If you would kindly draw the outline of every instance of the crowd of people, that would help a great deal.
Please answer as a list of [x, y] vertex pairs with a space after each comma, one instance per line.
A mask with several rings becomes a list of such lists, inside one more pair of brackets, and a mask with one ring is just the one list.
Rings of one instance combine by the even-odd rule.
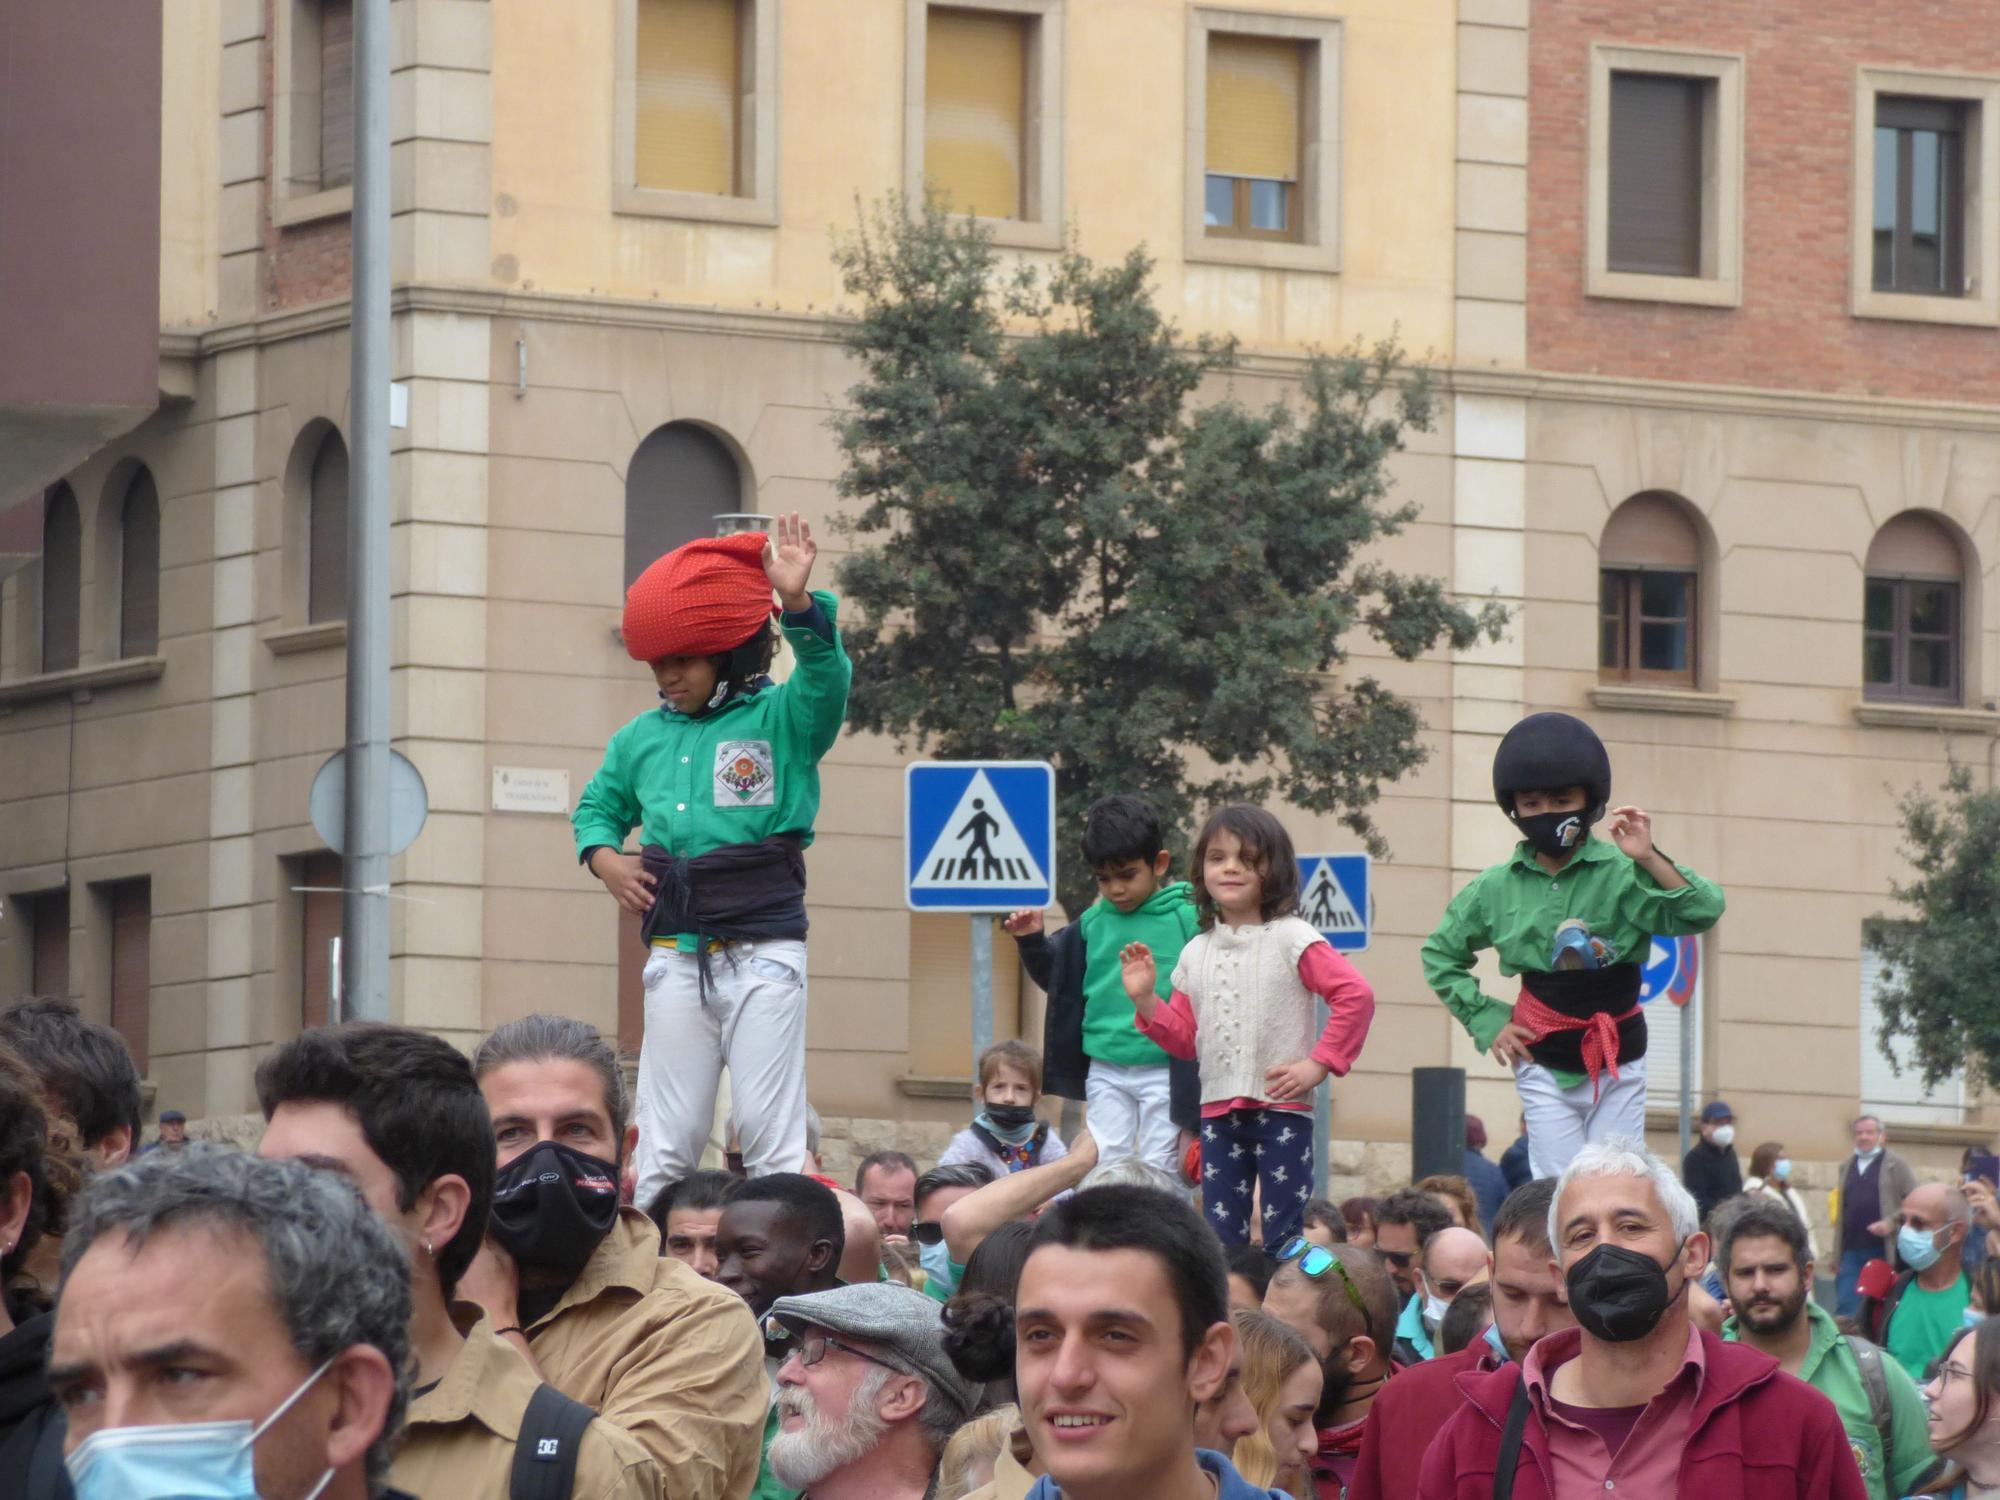
[[[691, 1171], [636, 1208], [636, 1130], [620, 1059], [587, 1023], [539, 1014], [497, 1028], [470, 1056], [426, 1032], [366, 1021], [307, 1031], [271, 1050], [255, 1074], [264, 1130], [254, 1151], [169, 1137], [143, 1148], [138, 1076], [117, 1035], [62, 1000], [28, 999], [0, 1012], [0, 1474], [23, 1500], [200, 1495], [345, 1500], [385, 1496], [793, 1497], [967, 1500], [1486, 1497], [1503, 1471], [1520, 1497], [1599, 1492], [1710, 1497], [1978, 1495], [2000, 1480], [1999, 1258], [1965, 1271], [1965, 1245], [2000, 1229], [1991, 1196], [1928, 1183], [1872, 1206], [1903, 1267], [1848, 1319], [1820, 1305], [1809, 1228], [1767, 1164], [1705, 1216], [1680, 1176], [1634, 1141], [1588, 1143], [1559, 1174], [1511, 1185], [1489, 1217], [1464, 1175], [1431, 1176], [1375, 1198], [1306, 1202], [1297, 1234], [1230, 1244], [1200, 1207], [1199, 1186], [1136, 1153], [1108, 1157], [1087, 1127], [1061, 1149], [996, 1167], [977, 1150], [932, 1167], [890, 1149], [836, 1183], [809, 1152], [785, 1172]], [[1034, 1048], [998, 1046], [976, 1112], [1043, 1082]], [[1880, 1122], [1863, 1120], [1849, 1178], [1884, 1173]]]
[[[1187, 881], [1171, 879], [1175, 840], [1145, 796], [1115, 791], [1089, 807], [1081, 843], [1099, 898], [1052, 934], [1039, 910], [1008, 917], [1023, 966], [1050, 997], [1042, 1047], [1004, 1040], [977, 1058], [973, 1117], [935, 1163], [878, 1151], [846, 1182], [825, 1175], [806, 1087], [806, 850], [851, 677], [832, 594], [808, 588], [817, 547], [796, 514], [764, 534], [700, 540], [655, 561], [629, 590], [621, 635], [661, 700], [615, 734], [573, 817], [578, 860], [643, 927], [645, 1016], [634, 1086], [596, 1028], [558, 1013], [508, 1021], [472, 1052], [384, 1021], [302, 1030], [259, 1059], [257, 1148], [192, 1143], [176, 1110], [142, 1146], [140, 1080], [118, 1034], [55, 998], [0, 1009], [0, 1485], [24, 1500], [372, 1500], [376, 1497], [655, 1500], [1376, 1500], [1700, 1495], [1705, 1500], [1983, 1494], [2000, 1482], [2000, 1238], [1988, 1157], [1951, 1185], [1921, 1184], [1864, 1117], [1836, 1207], [1837, 1312], [1814, 1299], [1815, 1248], [1781, 1141], [1759, 1147], [1743, 1180], [1728, 1105], [1710, 1103], [1681, 1177], [1645, 1149], [1641, 961], [1654, 936], [1703, 932], [1723, 911], [1720, 888], [1657, 850], [1645, 811], [1611, 804], [1609, 755], [1582, 720], [1536, 713], [1504, 736], [1492, 770], [1495, 800], [1520, 842], [1455, 897], [1422, 949], [1427, 980], [1476, 1043], [1514, 1071], [1522, 1135], [1495, 1163], [1474, 1119], [1458, 1167], [1375, 1197], [1319, 1200], [1311, 1095], [1355, 1066], [1375, 1020], [1370, 982], [1299, 915], [1299, 868], [1285, 827], [1261, 807], [1218, 806], [1194, 834]], [[1484, 994], [1472, 969], [1487, 948], [1521, 985], [1512, 1001]], [[1086, 1127], [1066, 1142], [1042, 1111], [1049, 1095], [1085, 1103]], [[728, 1170], [702, 1168], [726, 1071]], [[794, 670], [769, 675], [781, 635]]]

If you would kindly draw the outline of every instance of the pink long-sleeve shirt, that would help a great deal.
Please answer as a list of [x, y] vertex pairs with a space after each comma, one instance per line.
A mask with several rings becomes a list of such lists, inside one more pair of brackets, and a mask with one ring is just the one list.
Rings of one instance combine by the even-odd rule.
[[[1309, 1055], [1337, 1077], [1346, 1075], [1358, 1057], [1373, 1019], [1374, 996], [1367, 979], [1323, 940], [1304, 948], [1297, 971], [1305, 987], [1328, 1002], [1329, 1016], [1318, 1041]], [[1197, 1022], [1189, 995], [1176, 988], [1148, 1021], [1134, 1014], [1135, 1027], [1173, 1057], [1191, 1060], [1197, 1058]], [[1310, 1100], [1269, 1101], [1260, 1099], [1240, 1098], [1203, 1102], [1202, 1117], [1213, 1118], [1240, 1108], [1310, 1109]]]

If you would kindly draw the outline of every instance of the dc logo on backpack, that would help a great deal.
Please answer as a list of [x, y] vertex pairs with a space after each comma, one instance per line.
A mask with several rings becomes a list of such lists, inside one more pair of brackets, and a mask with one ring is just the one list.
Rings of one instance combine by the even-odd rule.
[[560, 1456], [561, 1444], [558, 1438], [541, 1438], [537, 1446], [537, 1458], [542, 1459], [554, 1459]]

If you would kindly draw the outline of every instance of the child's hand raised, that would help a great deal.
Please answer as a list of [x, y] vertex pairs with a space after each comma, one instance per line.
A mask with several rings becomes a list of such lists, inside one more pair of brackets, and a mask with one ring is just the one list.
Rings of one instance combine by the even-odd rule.
[[1637, 863], [1651, 858], [1655, 852], [1649, 815], [1636, 806], [1622, 806], [1611, 811], [1606, 831], [1618, 848]]
[[1144, 1013], [1150, 1012], [1151, 1004], [1156, 1003], [1157, 967], [1150, 949], [1146, 944], [1134, 942], [1125, 946], [1120, 952], [1121, 976], [1127, 994]]
[[788, 613], [801, 613], [811, 608], [811, 600], [806, 588], [817, 549], [808, 526], [796, 511], [775, 519], [767, 539], [764, 556], [764, 571]]
[[1308, 1057], [1289, 1064], [1276, 1066], [1266, 1071], [1265, 1079], [1265, 1096], [1274, 1101], [1286, 1101], [1305, 1098], [1329, 1075], [1330, 1069]]
[[1003, 920], [1002, 925], [1006, 932], [1017, 939], [1028, 936], [1041, 934], [1044, 930], [1044, 916], [1040, 909], [1024, 909], [1015, 911]]

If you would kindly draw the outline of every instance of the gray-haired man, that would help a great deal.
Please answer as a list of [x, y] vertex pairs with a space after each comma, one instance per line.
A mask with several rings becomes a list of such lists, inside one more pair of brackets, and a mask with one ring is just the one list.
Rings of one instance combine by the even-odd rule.
[[768, 1324], [789, 1335], [789, 1347], [777, 1374], [779, 1429], [768, 1452], [771, 1472], [782, 1485], [800, 1490], [811, 1500], [919, 1500], [927, 1493], [943, 1446], [976, 1405], [977, 1391], [957, 1373], [945, 1351], [938, 1305], [922, 1294], [895, 1283], [876, 1282], [776, 1300]]
[[[298, 1162], [272, 1161], [218, 1148], [193, 1146], [177, 1156], [159, 1152], [93, 1183], [74, 1216], [63, 1246], [63, 1280], [52, 1344], [50, 1382], [68, 1417], [67, 1460], [78, 1500], [158, 1494], [256, 1494], [264, 1500], [359, 1500], [396, 1494], [385, 1486], [390, 1453], [408, 1398], [410, 1296], [407, 1256], [350, 1185]], [[212, 1429], [198, 1441], [179, 1431], [192, 1423]]]

